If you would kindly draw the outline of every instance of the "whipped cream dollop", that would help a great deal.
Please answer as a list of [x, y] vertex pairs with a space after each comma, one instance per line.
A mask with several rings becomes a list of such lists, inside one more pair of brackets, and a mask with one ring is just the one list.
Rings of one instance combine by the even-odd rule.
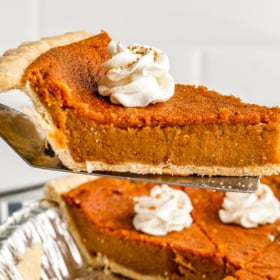
[[253, 228], [262, 225], [275, 222], [280, 216], [280, 204], [279, 200], [275, 196], [271, 189], [266, 185], [259, 182], [258, 188], [255, 193], [238, 193], [230, 192], [226, 193], [222, 207], [224, 208], [219, 210], [219, 216], [222, 222], [227, 223], [233, 223], [238, 224], [246, 228]]
[[173, 189], [167, 185], [155, 186], [150, 192], [149, 196], [135, 197], [135, 210], [136, 214], [133, 221], [135, 229], [151, 235], [162, 236], [172, 231], [181, 231], [182, 229], [191, 225], [193, 220], [190, 214], [193, 208], [190, 200], [187, 194], [182, 191]]
[[110, 102], [117, 104], [121, 104], [127, 107], [144, 107], [151, 103], [164, 102], [171, 98], [174, 93], [174, 81], [172, 77], [169, 73], [169, 60], [167, 55], [162, 51], [156, 48], [148, 47], [136, 44], [130, 45], [126, 48], [122, 44], [111, 41], [108, 46], [108, 52], [111, 58], [101, 65], [108, 69], [106, 76], [102, 77], [99, 82], [98, 89], [101, 96], [110, 96]]

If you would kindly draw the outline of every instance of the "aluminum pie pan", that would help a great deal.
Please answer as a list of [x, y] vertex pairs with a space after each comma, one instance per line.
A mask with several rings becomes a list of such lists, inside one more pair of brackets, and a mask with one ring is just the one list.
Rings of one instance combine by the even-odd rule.
[[42, 280], [51, 279], [64, 280], [77, 279], [121, 279], [121, 278], [106, 271], [100, 270], [94, 270], [88, 266], [78, 248], [77, 245], [67, 227], [66, 223], [63, 219], [60, 209], [56, 205], [44, 200], [34, 202], [18, 211], [8, 218], [0, 227], [0, 280], [18, 280], [27, 279], [18, 268], [18, 264], [24, 260], [23, 256], [35, 246], [40, 246], [42, 252], [40, 264], [40, 276], [37, 277]]

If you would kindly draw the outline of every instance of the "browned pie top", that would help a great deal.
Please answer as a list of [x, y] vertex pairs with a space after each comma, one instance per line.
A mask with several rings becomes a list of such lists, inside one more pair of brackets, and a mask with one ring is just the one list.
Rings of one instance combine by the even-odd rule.
[[[86, 183], [62, 195], [67, 204], [79, 208], [92, 224], [106, 231], [113, 232], [117, 235], [121, 233], [126, 238], [144, 240], [148, 247], [150, 243], [160, 243], [182, 248], [182, 250], [192, 248], [202, 250], [203, 246], [209, 246], [213, 250], [212, 246], [214, 245], [215, 254], [224, 258], [227, 263], [237, 268], [244, 268], [245, 264], [257, 259], [272, 243], [268, 236], [280, 237], [279, 229], [280, 223], [280, 219], [274, 223], [255, 228], [247, 229], [236, 225], [228, 224], [224, 224], [219, 220], [218, 211], [221, 207], [225, 192], [193, 188], [179, 188], [188, 194], [193, 204], [193, 210], [191, 214], [194, 220], [192, 226], [179, 232], [172, 232], [160, 237], [146, 235], [136, 231], [133, 227], [132, 222], [135, 213], [133, 200], [135, 196], [140, 196], [147, 195], [154, 185], [150, 183], [132, 182], [134, 181], [105, 178], [99, 179]], [[279, 252], [274, 253], [269, 260], [270, 266], [278, 265], [278, 261]], [[279, 185], [272, 187], [275, 194], [279, 196], [280, 191]], [[202, 236], [197, 229], [197, 226], [204, 233]], [[269, 176], [265, 182], [270, 184]]]
[[231, 96], [225, 96], [201, 86], [197, 87], [189, 85], [176, 85], [175, 94], [169, 101], [148, 106], [144, 108], [127, 108], [120, 105], [113, 104], [105, 97], [101, 97], [97, 92], [97, 84], [101, 76], [105, 74], [106, 70], [100, 65], [109, 58], [106, 48], [111, 39], [106, 32], [72, 44], [60, 47], [54, 48], [43, 54], [34, 62], [28, 67], [23, 78], [23, 81], [29, 80], [31, 85], [39, 94], [41, 99], [50, 109], [55, 111], [55, 107], [64, 108], [70, 108], [77, 111], [78, 113], [99, 123], [111, 123], [119, 127], [153, 125], [179, 125], [195, 123], [225, 122], [229, 121], [235, 123], [243, 122], [248, 123], [271, 122], [280, 120], [280, 109], [277, 107], [272, 109], [262, 106], [242, 103], [239, 98]]
[[180, 232], [171, 232], [167, 235], [159, 237], [142, 234], [134, 229], [133, 225], [134, 209], [134, 197], [144, 195], [148, 195], [154, 184], [143, 182], [106, 178], [99, 178], [99, 179], [86, 183], [75, 189], [63, 194], [63, 198], [68, 204], [79, 208], [82, 213], [92, 224], [106, 232], [114, 232], [115, 236], [120, 236], [134, 240], [145, 240], [145, 243], [162, 244], [159, 246], [172, 246], [170, 247], [192, 250], [198, 253], [213, 254], [215, 249], [209, 240], [201, 231], [196, 224], [194, 224]]

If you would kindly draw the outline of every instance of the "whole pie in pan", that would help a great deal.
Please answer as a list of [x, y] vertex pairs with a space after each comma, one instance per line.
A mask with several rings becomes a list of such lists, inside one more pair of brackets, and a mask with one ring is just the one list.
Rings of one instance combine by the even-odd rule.
[[116, 171], [137, 173], [172, 174], [186, 175], [190, 174], [235, 176], [240, 175], [270, 175], [280, 172], [280, 109], [244, 103], [238, 98], [217, 93], [202, 86], [175, 84], [174, 94], [169, 100], [141, 107], [126, 107], [111, 102], [107, 96], [100, 96], [98, 88], [99, 82], [108, 71], [103, 65], [110, 57], [108, 46], [112, 39], [106, 32], [94, 35], [81, 31], [23, 44], [15, 49], [7, 51], [0, 59], [0, 92], [16, 88], [23, 90], [32, 99], [35, 109], [33, 117], [45, 134], [52, 147], [66, 166], [75, 171], [85, 170], [89, 172], [96, 170]]
[[[252, 228], [246, 228], [232, 223], [226, 224], [221, 221], [218, 214], [226, 194], [222, 192], [192, 188], [169, 187], [182, 191], [188, 195], [193, 205], [192, 215], [193, 221], [191, 225], [179, 231], [173, 231], [161, 236], [152, 235], [136, 230], [133, 224], [135, 214], [135, 197], [147, 196], [154, 185], [150, 183], [137, 182], [105, 178], [94, 179], [89, 176], [76, 175], [48, 183], [45, 187], [46, 198], [59, 204], [71, 231], [77, 241], [81, 250], [93, 267], [102, 267], [121, 275], [136, 279], [274, 279], [278, 279], [280, 274], [279, 260], [280, 256], [280, 218], [271, 223]], [[270, 186], [276, 198], [280, 200], [280, 182], [279, 177], [262, 177], [262, 182]]]

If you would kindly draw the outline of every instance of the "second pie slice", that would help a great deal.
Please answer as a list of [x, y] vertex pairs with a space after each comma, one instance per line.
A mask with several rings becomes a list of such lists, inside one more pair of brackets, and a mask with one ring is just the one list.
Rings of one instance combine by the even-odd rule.
[[22, 46], [12, 52], [8, 52], [0, 58], [0, 90], [5, 91], [14, 88], [19, 88], [26, 92], [32, 100], [35, 108], [33, 117], [44, 132], [51, 145], [65, 166], [75, 171], [86, 171], [91, 172], [95, 170], [115, 171], [139, 173], [168, 174], [189, 175], [187, 174], [233, 176], [274, 174], [280, 172], [280, 111], [278, 107], [270, 108], [253, 104], [243, 104], [239, 98], [219, 94], [202, 86], [175, 84], [174, 94], [169, 100], [141, 107], [127, 107], [112, 102], [108, 96], [101, 96], [98, 90], [99, 81], [105, 77], [107, 70], [102, 64], [109, 60], [108, 45], [112, 40], [105, 31], [93, 36], [85, 32], [77, 32], [43, 40]]

